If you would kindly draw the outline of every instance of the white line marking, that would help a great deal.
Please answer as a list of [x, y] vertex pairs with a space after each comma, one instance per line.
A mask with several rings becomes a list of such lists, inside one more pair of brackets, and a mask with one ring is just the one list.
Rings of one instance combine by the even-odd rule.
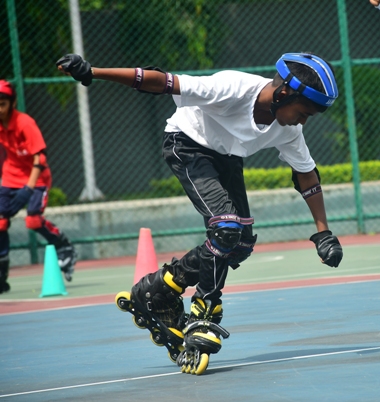
[[255, 264], [265, 263], [270, 262], [280, 261], [284, 259], [285, 257], [282, 255], [278, 255], [276, 256], [268, 256], [260, 257], [255, 260]]
[[[365, 271], [380, 268], [380, 266], [370, 266], [372, 267], [359, 268], [347, 269], [343, 270], [339, 270], [339, 276], [333, 275], [319, 276], [320, 272], [306, 272], [299, 274], [290, 274], [274, 276], [268, 276], [259, 278], [260, 281], [251, 282], [254, 284], [259, 284], [271, 282], [282, 281], [291, 281], [292, 279], [311, 280], [315, 279], [317, 280], [321, 279], [342, 278], [344, 279], [345, 277], [350, 278], [357, 276], [367, 275], [368, 276], [374, 275], [378, 275], [380, 272], [366, 272], [362, 274], [357, 274], [361, 271]], [[233, 285], [242, 283], [246, 284], [248, 279], [241, 279], [237, 280], [229, 279], [226, 285]], [[350, 272], [356, 272], [352, 275], [344, 275]]]
[[[288, 361], [306, 359], [328, 356], [338, 355], [343, 354], [365, 352], [369, 351], [380, 350], [380, 347], [373, 347], [369, 348], [365, 348], [350, 350], [346, 350], [334, 352], [330, 352], [311, 355], [297, 356], [285, 358], [261, 361], [257, 361], [246, 363], [228, 365], [209, 368], [208, 371], [214, 371], [228, 368], [232, 368], [265, 364]], [[24, 395], [36, 394], [40, 393], [87, 387], [99, 385], [112, 384], [123, 382], [136, 381], [171, 376], [181, 374], [181, 372], [171, 372], [173, 373], [168, 373], [153, 375], [138, 377], [127, 378], [116, 380], [104, 381], [100, 382], [53, 388], [31, 391], [2, 395], [0, 395], [0, 398], [10, 397]]]

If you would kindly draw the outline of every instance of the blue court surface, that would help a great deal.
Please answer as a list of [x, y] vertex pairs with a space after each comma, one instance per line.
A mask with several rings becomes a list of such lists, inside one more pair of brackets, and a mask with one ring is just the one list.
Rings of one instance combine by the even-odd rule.
[[[0, 317], [0, 367], [0, 401], [61, 401], [253, 401], [267, 402], [284, 401], [380, 401], [380, 281], [374, 281], [251, 292], [226, 294], [223, 298], [224, 317], [222, 325], [231, 332], [230, 338], [223, 341], [223, 347], [217, 355], [211, 355], [209, 368], [203, 376], [181, 374], [179, 368], [168, 359], [166, 349], [155, 346], [149, 339], [149, 332], [133, 326], [130, 314], [121, 312], [114, 304], [110, 304], [6, 315]], [[191, 300], [185, 298], [186, 308]]]

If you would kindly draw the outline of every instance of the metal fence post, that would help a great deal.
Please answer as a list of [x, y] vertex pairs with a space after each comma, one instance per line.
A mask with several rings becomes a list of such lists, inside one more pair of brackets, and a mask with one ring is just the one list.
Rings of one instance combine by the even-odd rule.
[[15, 0], [7, 0], [7, 5], [8, 21], [10, 36], [12, 56], [13, 69], [14, 77], [14, 81], [17, 93], [17, 108], [21, 111], [25, 111], [25, 103], [22, 72], [21, 59], [19, 49], [19, 44], [17, 22], [16, 10], [15, 5]]
[[353, 179], [356, 209], [358, 232], [363, 234], [365, 231], [365, 227], [363, 213], [362, 199], [360, 183], [359, 156], [358, 151], [355, 112], [354, 98], [352, 80], [351, 62], [349, 46], [349, 38], [346, 8], [346, 0], [337, 0], [338, 15], [339, 23], [341, 49], [343, 73], [344, 75], [345, 97], [346, 105], [349, 140], [351, 159], [353, 171]]
[[[25, 112], [25, 101], [23, 81], [21, 62], [21, 59], [19, 49], [19, 44], [17, 24], [17, 18], [15, 4], [15, 0], [7, 0], [7, 8], [9, 28], [11, 45], [14, 79], [16, 89], [17, 93], [17, 108], [21, 111]], [[28, 244], [31, 259], [31, 263], [38, 263], [37, 244], [36, 232], [29, 231], [29, 246]]]
[[[91, 121], [88, 94], [88, 89], [81, 85], [77, 85], [78, 107], [81, 134], [85, 184], [85, 187], [80, 196], [80, 200], [94, 200], [103, 198], [103, 195], [97, 186], [96, 181], [96, 177], [91, 128]], [[79, 2], [78, 0], [69, 0], [70, 13], [72, 33], [72, 37], [74, 53], [84, 56], [84, 50], [83, 46], [81, 24]]]

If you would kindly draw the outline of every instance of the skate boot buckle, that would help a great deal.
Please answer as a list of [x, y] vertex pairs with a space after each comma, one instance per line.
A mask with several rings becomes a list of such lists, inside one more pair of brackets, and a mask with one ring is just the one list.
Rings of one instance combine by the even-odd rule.
[[185, 336], [188, 332], [200, 327], [206, 327], [210, 329], [210, 330], [219, 334], [225, 339], [227, 339], [230, 335], [230, 333], [225, 329], [219, 325], [215, 323], [208, 321], [195, 321], [187, 326], [183, 331], [183, 332]]

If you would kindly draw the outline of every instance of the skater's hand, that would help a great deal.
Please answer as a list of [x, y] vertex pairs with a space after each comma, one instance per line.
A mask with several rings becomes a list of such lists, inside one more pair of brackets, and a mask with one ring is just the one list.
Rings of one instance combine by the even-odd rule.
[[17, 191], [15, 195], [12, 199], [10, 205], [10, 215], [11, 217], [17, 214], [19, 210], [21, 210], [29, 201], [34, 191], [33, 189], [27, 186], [24, 186], [24, 187]]
[[91, 64], [83, 59], [80, 55], [76, 54], [67, 54], [59, 59], [56, 63], [56, 65], [60, 71], [62, 71], [68, 75], [70, 75], [76, 80], [81, 82], [85, 86], [89, 86], [92, 82], [93, 75], [91, 68]]
[[322, 263], [326, 264], [332, 267], [338, 267], [343, 257], [343, 253], [342, 248], [339, 241], [337, 237], [332, 235], [332, 231], [326, 230], [321, 232], [317, 233], [310, 237], [310, 240], [314, 242], [316, 246], [317, 252], [321, 259]]

